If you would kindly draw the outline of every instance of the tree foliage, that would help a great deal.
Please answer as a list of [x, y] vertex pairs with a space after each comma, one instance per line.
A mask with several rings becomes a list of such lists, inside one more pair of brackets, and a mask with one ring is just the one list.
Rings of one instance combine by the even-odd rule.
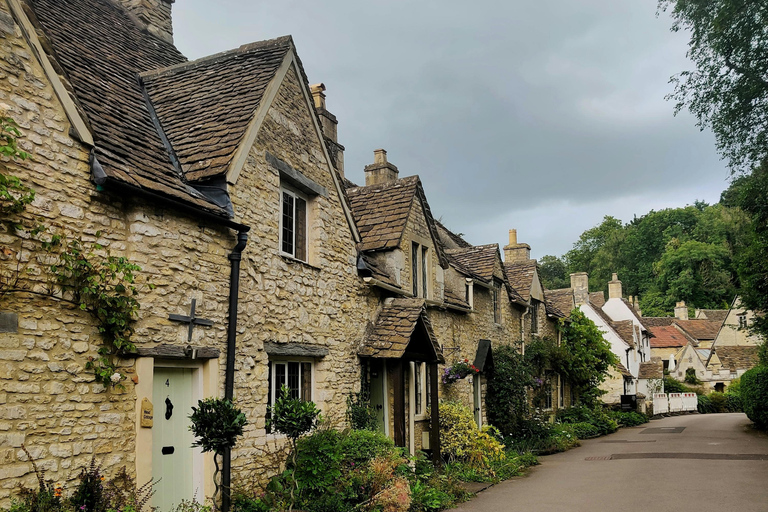
[[611, 350], [610, 344], [604, 339], [603, 334], [594, 323], [579, 310], [575, 308], [571, 313], [569, 322], [564, 322], [562, 326], [562, 339], [561, 346], [563, 354], [557, 361], [557, 370], [572, 387], [576, 391], [580, 401], [586, 405], [593, 405], [603, 393], [598, 386], [605, 380], [611, 368], [617, 366], [618, 360]]
[[676, 113], [686, 108], [696, 117], [700, 128], [710, 127], [715, 134], [717, 149], [728, 161], [733, 171], [747, 171], [759, 164], [767, 156], [768, 140], [768, 4], [762, 1], [746, 0], [659, 0], [659, 11], [668, 11], [673, 20], [672, 31], [687, 30], [691, 35], [687, 55], [696, 69], [684, 71], [671, 78], [676, 90], [667, 97], [676, 102]]

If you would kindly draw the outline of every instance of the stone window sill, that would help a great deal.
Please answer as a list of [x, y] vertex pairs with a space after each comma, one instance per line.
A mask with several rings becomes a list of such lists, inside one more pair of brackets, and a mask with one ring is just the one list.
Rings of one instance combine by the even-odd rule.
[[290, 263], [299, 264], [309, 269], [319, 271], [321, 270], [321, 268], [313, 265], [305, 261], [300, 260], [287, 253], [279, 252], [278, 251], [278, 255], [283, 259]]

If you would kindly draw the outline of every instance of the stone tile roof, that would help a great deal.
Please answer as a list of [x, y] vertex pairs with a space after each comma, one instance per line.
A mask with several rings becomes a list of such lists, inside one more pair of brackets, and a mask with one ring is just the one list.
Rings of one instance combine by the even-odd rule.
[[211, 202], [184, 181], [172, 162], [153, 121], [138, 78], [138, 73], [183, 63], [187, 60], [173, 45], [141, 29], [123, 8], [108, 0], [29, 0], [42, 31], [45, 46], [50, 46], [52, 57], [61, 68], [86, 116], [94, 137], [94, 155], [109, 179], [177, 199], [218, 214], [226, 215], [225, 211]]
[[639, 366], [639, 370], [638, 379], [663, 379], [663, 364], [661, 360], [651, 360], [653, 361], [641, 362]]
[[625, 377], [630, 378], [634, 378], [634, 377], [627, 369], [621, 362], [617, 363], [617, 369], [622, 376]]
[[692, 337], [698, 340], [714, 340], [719, 332], [722, 323], [719, 323], [708, 320], [700, 320], [675, 320], [674, 323]]
[[653, 336], [650, 340], [650, 344], [651, 348], [669, 348], [684, 347], [689, 341], [694, 341], [678, 329], [672, 325], [664, 326], [650, 327], [649, 329]]
[[565, 289], [549, 290], [545, 290], [545, 299], [547, 303], [551, 304], [568, 317], [574, 307], [573, 294], [573, 288], [563, 288]]
[[388, 285], [398, 289], [403, 289], [389, 273], [386, 268], [382, 267], [375, 259], [364, 253], [360, 253], [360, 257], [362, 260], [362, 268], [359, 261], [358, 264], [358, 270], [364, 278], [366, 275], [366, 269], [372, 278], [376, 279]]
[[447, 286], [446, 286], [444, 290], [444, 299], [445, 303], [461, 307], [462, 308], [470, 309], [469, 303], [465, 300], [463, 296], [459, 296], [459, 294], [455, 292]]
[[553, 303], [547, 299], [545, 294], [545, 307], [547, 315], [559, 318], [567, 318], [569, 315], [565, 313], [561, 310]]
[[419, 182], [418, 176], [410, 176], [388, 184], [352, 188], [347, 190], [351, 208], [362, 239], [362, 250], [368, 251], [393, 249], [398, 247], [409, 216]]
[[504, 268], [511, 286], [518, 292], [525, 301], [530, 301], [530, 294], [533, 278], [537, 265], [536, 260], [528, 260], [530, 261], [515, 263], [505, 263]]
[[755, 346], [717, 346], [714, 350], [720, 360], [723, 367], [731, 369], [751, 369], [757, 365], [759, 359], [758, 355], [759, 347]]
[[[702, 314], [707, 318], [703, 318], [704, 319], [708, 320], [722, 324], [725, 320], [730, 310], [725, 309], [725, 310], [703, 309], [698, 311]], [[697, 319], [702, 319], [698, 316]]]
[[451, 231], [440, 222], [436, 220], [435, 221], [441, 241], [448, 247], [466, 248], [473, 246], [465, 240], [459, 235]]
[[615, 322], [600, 308], [596, 307], [591, 308], [598, 314], [605, 324], [611, 328], [615, 333], [631, 347], [635, 347], [633, 332], [633, 325], [631, 320], [627, 320]]
[[386, 303], [377, 318], [372, 331], [366, 337], [358, 352], [361, 357], [386, 358], [402, 358], [419, 323], [423, 325], [430, 344], [437, 360], [442, 363], [444, 358], [427, 315], [424, 299], [414, 299], [396, 298]]
[[600, 291], [596, 292], [590, 292], [588, 296], [590, 303], [594, 305], [599, 308], [602, 308], [606, 301], [605, 298], [604, 292]]
[[242, 46], [238, 49], [210, 56], [191, 62], [142, 73], [141, 78], [164, 132], [172, 146], [185, 177], [191, 181], [224, 175], [253, 118], [265, 91], [293, 44], [290, 35], [280, 38]]
[[642, 316], [641, 319], [643, 324], [650, 329], [652, 327], [670, 326], [676, 321], [676, 317], [648, 317]]
[[614, 329], [621, 337], [627, 344], [634, 348], [635, 347], [634, 332], [634, 323], [630, 320], [622, 320], [613, 322]]
[[448, 249], [445, 251], [450, 261], [463, 273], [468, 272], [471, 277], [487, 283], [492, 281], [498, 253], [498, 244], [486, 244], [488, 245], [473, 246], [457, 249]]

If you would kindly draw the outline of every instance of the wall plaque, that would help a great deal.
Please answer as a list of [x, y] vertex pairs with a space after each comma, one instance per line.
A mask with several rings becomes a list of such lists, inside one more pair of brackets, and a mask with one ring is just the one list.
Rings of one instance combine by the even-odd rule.
[[153, 428], [153, 405], [151, 401], [145, 397], [142, 401], [141, 405], [141, 409], [140, 426], [144, 428]]

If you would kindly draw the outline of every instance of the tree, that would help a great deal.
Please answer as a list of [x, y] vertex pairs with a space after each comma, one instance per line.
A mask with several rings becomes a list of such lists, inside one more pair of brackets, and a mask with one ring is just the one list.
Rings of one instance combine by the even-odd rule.
[[732, 171], [747, 171], [761, 163], [768, 153], [768, 4], [762, 1], [746, 0], [660, 0], [658, 4], [659, 11], [668, 11], [673, 19], [672, 31], [688, 30], [692, 33], [687, 54], [694, 64], [695, 70], [683, 72], [671, 78], [676, 90], [667, 97], [676, 102], [675, 113], [687, 108], [696, 117], [700, 128], [710, 127], [715, 135], [718, 151], [727, 159]]
[[565, 288], [570, 286], [569, 272], [565, 263], [562, 259], [551, 255], [547, 255], [542, 257], [539, 263], [539, 274], [545, 288], [551, 290]]
[[611, 277], [612, 272], [616, 272], [621, 265], [620, 260], [622, 254], [621, 245], [624, 235], [624, 229], [621, 221], [611, 216], [605, 216], [602, 223], [582, 233], [572, 250], [568, 251], [564, 257], [570, 272], [588, 272], [590, 289], [595, 290], [607, 288], [607, 283]]
[[599, 396], [605, 393], [598, 388], [608, 375], [610, 368], [618, 365], [618, 360], [611, 350], [610, 345], [604, 338], [602, 333], [597, 326], [578, 309], [574, 309], [571, 313], [569, 322], [562, 323], [562, 340], [561, 347], [563, 352], [553, 366], [573, 387], [577, 393], [581, 402], [589, 406], [595, 405]]

